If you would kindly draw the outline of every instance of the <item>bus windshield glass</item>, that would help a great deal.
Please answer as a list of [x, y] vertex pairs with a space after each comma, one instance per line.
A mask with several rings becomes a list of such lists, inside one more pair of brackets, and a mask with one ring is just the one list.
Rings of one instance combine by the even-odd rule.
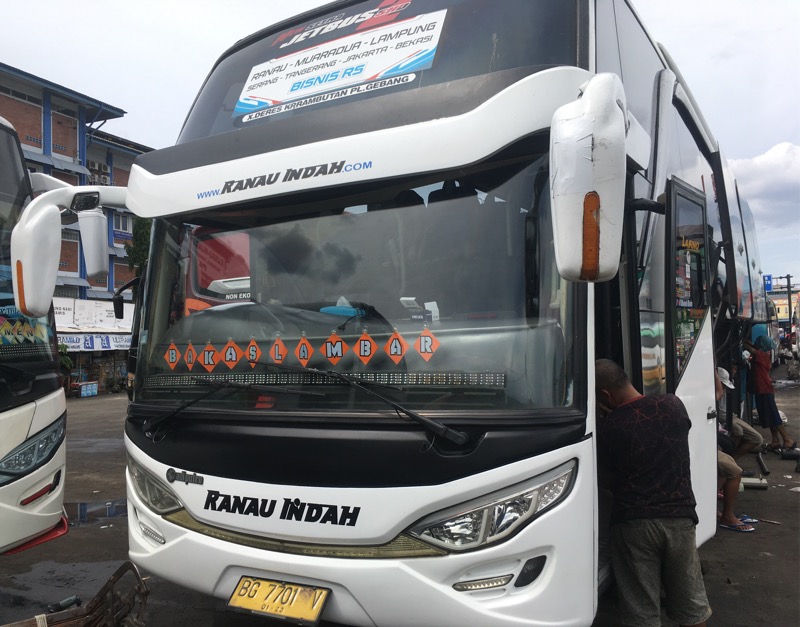
[[241, 43], [215, 66], [200, 92], [179, 138], [179, 143], [295, 117], [300, 129], [309, 112], [315, 121], [320, 111], [333, 108], [369, 125], [370, 115], [369, 102], [377, 95], [392, 95], [398, 116], [381, 116], [383, 124], [401, 125], [414, 121], [415, 111], [438, 106], [453, 116], [467, 93], [452, 82], [493, 75], [494, 81], [477, 81], [469, 91], [489, 90], [485, 97], [530, 74], [561, 65], [578, 65], [578, 1], [505, 0], [494, 4], [470, 0], [413, 0], [389, 3], [381, 0], [369, 0], [333, 10], [281, 29], [264, 31]]
[[539, 154], [444, 177], [436, 175], [380, 187], [352, 188], [338, 196], [314, 191], [294, 204], [229, 208], [192, 215], [190, 223], [177, 218], [155, 221], [140, 348], [136, 400], [182, 403], [200, 396], [211, 383], [233, 382], [241, 387], [210, 395], [193, 407], [267, 411], [372, 411], [388, 408], [373, 397], [309, 369], [334, 371], [392, 387], [392, 399], [413, 410], [504, 411], [561, 408], [574, 405], [573, 369], [578, 357], [575, 294], [578, 288], [561, 280], [555, 265], [550, 217], [547, 154]]

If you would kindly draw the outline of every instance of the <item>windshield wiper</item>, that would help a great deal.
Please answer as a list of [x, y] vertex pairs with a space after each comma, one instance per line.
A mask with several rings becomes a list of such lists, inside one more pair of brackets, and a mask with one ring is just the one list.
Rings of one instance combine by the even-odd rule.
[[424, 416], [397, 403], [386, 396], [368, 387], [382, 387], [392, 389], [398, 389], [392, 386], [364, 379], [355, 375], [346, 374], [331, 370], [325, 370], [309, 367], [303, 367], [256, 361], [252, 363], [288, 371], [314, 374], [341, 381], [366, 393], [380, 400], [402, 414], [426, 428], [433, 433], [443, 437], [459, 445], [465, 444], [469, 438], [466, 433], [451, 428], [438, 421]]
[[192, 378], [200, 385], [211, 386], [211, 389], [197, 397], [183, 403], [170, 411], [151, 419], [145, 419], [142, 424], [142, 429], [147, 437], [154, 439], [158, 434], [161, 425], [189, 407], [215, 394], [223, 389], [250, 389], [279, 394], [283, 393], [296, 395], [325, 397], [325, 393], [298, 390], [282, 387], [257, 384], [253, 383], [245, 384], [227, 380], [221, 381], [212, 381], [199, 377]]

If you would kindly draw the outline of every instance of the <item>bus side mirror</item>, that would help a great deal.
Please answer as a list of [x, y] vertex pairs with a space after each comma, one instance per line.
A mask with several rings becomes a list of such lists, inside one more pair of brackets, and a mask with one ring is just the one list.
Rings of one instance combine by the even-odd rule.
[[39, 317], [48, 314], [56, 284], [61, 245], [61, 213], [74, 212], [78, 217], [87, 275], [91, 278], [96, 278], [108, 273], [108, 238], [107, 219], [100, 206], [125, 207], [127, 188], [119, 187], [94, 187], [52, 186], [53, 188], [34, 199], [26, 207], [12, 233], [11, 246], [12, 281], [16, 308], [29, 317]]
[[108, 234], [108, 224], [106, 214], [99, 208], [95, 208], [77, 212], [78, 222], [80, 230], [82, 247], [87, 277], [94, 279], [107, 276], [109, 269]]
[[56, 205], [46, 202], [36, 203], [40, 199], [35, 199], [27, 207], [12, 232], [10, 246], [12, 283], [16, 308], [26, 316], [35, 318], [48, 315], [56, 285], [61, 246], [61, 213]]
[[120, 320], [124, 318], [124, 297], [120, 294], [114, 294], [112, 297], [112, 302], [114, 313], [116, 319]]
[[141, 278], [137, 276], [127, 282], [116, 290], [115, 291], [112, 297], [112, 301], [115, 317], [117, 319], [124, 319], [124, 298], [122, 293], [127, 289], [135, 287], [139, 285]]
[[[557, 267], [561, 276], [570, 281], [602, 281], [612, 279], [618, 271], [625, 210], [626, 160], [626, 136], [631, 125], [622, 84], [617, 75], [605, 73], [593, 76], [583, 87], [578, 99], [557, 109], [552, 118], [550, 145], [550, 171], [551, 207]], [[636, 132], [636, 162], [640, 162], [645, 152], [641, 134]], [[649, 152], [649, 137], [645, 148]]]

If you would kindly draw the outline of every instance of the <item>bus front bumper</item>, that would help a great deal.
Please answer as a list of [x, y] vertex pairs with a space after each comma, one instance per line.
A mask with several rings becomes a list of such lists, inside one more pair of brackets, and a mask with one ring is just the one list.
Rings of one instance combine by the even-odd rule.
[[[591, 625], [596, 607], [596, 548], [594, 544], [594, 476], [591, 463], [584, 463], [569, 497], [556, 508], [544, 514], [507, 541], [479, 550], [442, 556], [395, 559], [347, 559], [292, 554], [254, 548], [205, 535], [170, 522], [149, 510], [137, 495], [128, 472], [129, 526], [129, 556], [140, 568], [185, 587], [226, 600], [230, 598], [242, 576], [331, 590], [321, 618], [350, 625]], [[508, 584], [481, 590], [458, 591], [453, 584], [513, 575]], [[544, 568], [526, 585], [518, 586], [521, 572], [533, 560]], [[583, 441], [576, 448], [591, 447], [591, 441]]]
[[62, 520], [66, 455], [66, 444], [62, 442], [54, 457], [47, 463], [33, 472], [0, 488], [0, 546], [0, 553], [9, 551], [34, 540], [54, 529]]

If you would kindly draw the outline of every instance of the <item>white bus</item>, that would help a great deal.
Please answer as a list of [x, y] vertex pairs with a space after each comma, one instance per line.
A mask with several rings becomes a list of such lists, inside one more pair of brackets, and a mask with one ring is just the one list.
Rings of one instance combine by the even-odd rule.
[[65, 465], [65, 438], [66, 404], [60, 377], [59, 354], [52, 307], [43, 308], [40, 316], [27, 317], [15, 306], [12, 283], [13, 268], [10, 253], [12, 232], [33, 193], [17, 134], [9, 122], [0, 117], [0, 553], [24, 549], [67, 532], [66, 518], [62, 515]]
[[693, 484], [700, 518], [699, 543], [716, 531], [715, 348], [724, 366], [732, 347], [765, 304], [750, 271], [758, 256], [746, 241], [736, 187], [711, 131], [671, 59], [649, 36], [625, 0], [414, 0], [339, 2], [266, 29], [238, 43], [219, 59], [200, 90], [175, 146], [138, 157], [132, 169], [125, 203], [136, 215], [153, 219], [150, 260], [137, 290], [138, 316], [130, 362], [133, 384], [126, 428], [130, 558], [147, 572], [223, 599], [232, 609], [312, 623], [321, 618], [350, 625], [589, 625], [605, 578], [603, 490], [597, 487], [593, 364], [598, 356], [616, 359], [645, 393], [676, 392], [690, 410]]
[[[106, 218], [96, 206], [101, 193], [95, 188], [74, 187], [42, 173], [28, 174], [17, 133], [9, 122], [0, 117], [0, 554], [21, 551], [68, 533], [68, 522], [63, 509], [66, 451], [66, 405], [52, 302], [60, 258], [61, 222], [79, 222], [87, 273], [92, 277], [108, 272], [107, 234]], [[103, 194], [108, 201], [124, 202], [125, 189], [108, 188]]]

